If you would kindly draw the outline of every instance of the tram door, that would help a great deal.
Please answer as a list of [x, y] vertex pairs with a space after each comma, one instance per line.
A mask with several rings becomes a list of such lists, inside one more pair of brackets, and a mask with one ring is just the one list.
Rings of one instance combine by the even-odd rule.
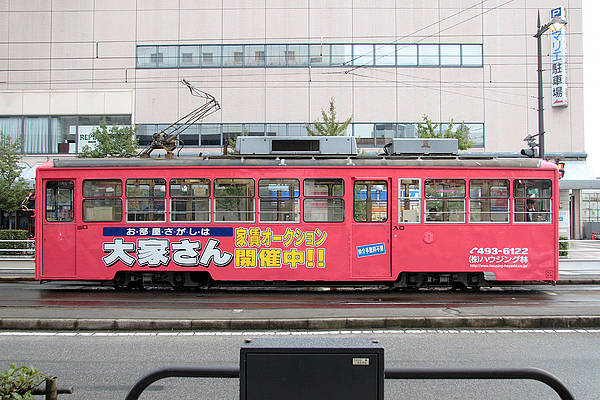
[[42, 272], [43, 278], [64, 278], [75, 277], [75, 264], [76, 230], [74, 202], [75, 194], [75, 179], [64, 179], [60, 180], [43, 180], [44, 194], [44, 204], [43, 215], [37, 217], [42, 218], [42, 244], [41, 248]]
[[391, 226], [390, 202], [391, 180], [354, 178], [353, 183], [353, 209], [351, 259], [352, 257], [352, 276], [368, 278], [385, 277], [391, 276], [391, 250], [390, 246]]

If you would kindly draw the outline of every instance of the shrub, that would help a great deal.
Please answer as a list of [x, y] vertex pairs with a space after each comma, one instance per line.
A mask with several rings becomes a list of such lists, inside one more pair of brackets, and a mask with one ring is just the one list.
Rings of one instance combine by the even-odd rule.
[[569, 243], [565, 241], [569, 239], [567, 238], [569, 237], [561, 236], [559, 238], [559, 256], [568, 256], [568, 253]]
[[[1, 242], [7, 240], [28, 240], [28, 231], [24, 230], [0, 230], [0, 249], [27, 249], [27, 242]], [[25, 254], [21, 251], [10, 252], [6, 252], [2, 251], [0, 255], [22, 255]]]
[[42, 382], [44, 382], [47, 376], [36, 369], [37, 368], [24, 366], [18, 367], [10, 363], [8, 371], [0, 371], [0, 400], [10, 400], [33, 399], [33, 395], [32, 392], [40, 386]]

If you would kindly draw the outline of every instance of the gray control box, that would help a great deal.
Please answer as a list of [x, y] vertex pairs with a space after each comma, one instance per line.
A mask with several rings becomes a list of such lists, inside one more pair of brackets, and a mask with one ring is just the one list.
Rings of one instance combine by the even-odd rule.
[[458, 139], [428, 138], [394, 138], [393, 137], [389, 154], [396, 155], [433, 155], [437, 154], [444, 155], [458, 155]]
[[240, 400], [251, 400], [283, 399], [290, 400], [328, 400], [384, 400], [384, 349], [379, 344], [367, 341], [308, 339], [300, 340], [260, 338], [244, 344], [240, 351]]

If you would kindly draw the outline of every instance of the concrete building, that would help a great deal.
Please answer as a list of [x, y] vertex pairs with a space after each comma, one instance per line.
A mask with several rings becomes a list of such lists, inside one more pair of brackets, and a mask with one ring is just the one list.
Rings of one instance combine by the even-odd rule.
[[[87, 134], [102, 121], [118, 125], [135, 124], [140, 144], [148, 144], [154, 134], [200, 105], [181, 82], [182, 78], [217, 98], [222, 109], [184, 131], [185, 156], [221, 152], [224, 141], [237, 135], [292, 135], [305, 133], [305, 124], [316, 121], [333, 97], [339, 119], [354, 117], [347, 134], [356, 136], [361, 147], [375, 150], [394, 137], [414, 137], [424, 114], [443, 128], [451, 121], [467, 124], [474, 146], [472, 152], [519, 153], [525, 136], [538, 133], [536, 21], [539, 10], [543, 24], [551, 19], [551, 9], [566, 13], [567, 24], [563, 69], [567, 73], [556, 79], [556, 56], [550, 32], [542, 36], [546, 156], [567, 160], [567, 176], [578, 182], [580, 176], [569, 171], [570, 159], [585, 164], [583, 119], [582, 0], [506, 0], [376, 0], [142, 0], [0, 0], [0, 130], [23, 141], [23, 161], [30, 168], [50, 157], [73, 157], [87, 142]], [[583, 235], [583, 220], [579, 216], [581, 184], [575, 182], [562, 193], [562, 210], [574, 210], [561, 227], [575, 238]], [[554, 108], [553, 91], [563, 90], [569, 105]], [[595, 179], [582, 186], [597, 187]]]

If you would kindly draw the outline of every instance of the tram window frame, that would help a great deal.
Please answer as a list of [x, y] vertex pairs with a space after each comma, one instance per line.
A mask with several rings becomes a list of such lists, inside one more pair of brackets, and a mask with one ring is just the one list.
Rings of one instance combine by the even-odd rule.
[[[387, 180], [369, 179], [364, 180], [355, 180], [353, 187], [353, 213], [354, 221], [358, 223], [386, 223], [389, 219], [388, 213], [389, 207], [388, 203], [389, 201], [389, 186]], [[357, 205], [362, 203], [363, 199], [357, 199], [357, 185], [366, 185], [367, 192], [365, 198], [364, 220], [360, 218], [362, 216], [356, 212], [362, 212]], [[370, 187], [375, 186], [376, 185], [385, 185], [386, 200], [373, 200]], [[374, 203], [385, 204], [385, 211], [373, 211], [373, 207]], [[375, 219], [374, 216], [383, 214], [385, 212], [385, 219]]]
[[[513, 222], [517, 224], [551, 224], [553, 208], [552, 199], [553, 194], [552, 179], [514, 179], [513, 184], [513, 196], [514, 200], [513, 217]], [[527, 206], [531, 201], [534, 207], [534, 211], [528, 211]], [[540, 185], [531, 184], [535, 182]]]
[[[73, 222], [74, 220], [75, 207], [74, 202], [74, 181], [70, 180], [51, 180], [46, 182], [45, 187], [45, 217], [47, 222], [56, 223]], [[63, 197], [68, 195], [68, 198]]]
[[[417, 224], [421, 223], [421, 201], [422, 197], [421, 186], [421, 178], [398, 178], [398, 219], [399, 223], [408, 224]], [[416, 182], [417, 186], [417, 197], [411, 197], [411, 186]], [[406, 194], [405, 185], [409, 185], [408, 192], [408, 197]], [[408, 204], [408, 210], [406, 207]], [[407, 211], [413, 211], [408, 213]], [[416, 206], [416, 209], [413, 207]], [[416, 211], [416, 214], [413, 212]]]
[[[259, 179], [258, 186], [259, 208], [259, 222], [264, 223], [300, 223], [300, 180], [295, 178], [265, 178]], [[279, 193], [287, 193], [284, 191], [280, 191], [276, 190], [277, 195], [273, 196], [274, 191], [269, 190], [272, 185], [287, 186], [287, 190], [288, 196], [280, 196]], [[276, 210], [269, 209], [268, 207], [273, 205], [276, 202]], [[278, 211], [281, 204], [285, 211]], [[276, 220], [267, 218], [274, 215]], [[284, 219], [280, 220], [281, 215]]]
[[[465, 206], [466, 200], [466, 180], [459, 178], [429, 178], [425, 180], [423, 185], [425, 197], [424, 212], [425, 218], [425, 223], [458, 224], [462, 224], [466, 223], [466, 210]], [[443, 211], [456, 207], [449, 207], [453, 204], [458, 204], [462, 204], [462, 212]], [[458, 191], [457, 195], [444, 196], [445, 193], [451, 193], [451, 190], [462, 189], [462, 192]], [[442, 184], [441, 192], [434, 187]], [[455, 184], [462, 181], [462, 185], [458, 186]], [[453, 215], [460, 218], [452, 220]], [[437, 196], [436, 193], [441, 193], [443, 196]], [[443, 185], [450, 185], [448, 189]], [[432, 212], [433, 208], [437, 211]]]
[[[82, 218], [84, 222], [121, 222], [123, 218], [123, 209], [122, 200], [123, 184], [122, 179], [87, 179], [83, 181], [82, 188], [83, 201], [82, 204]], [[98, 185], [104, 183], [108, 185]]]
[[[305, 178], [303, 181], [303, 192], [304, 196], [303, 205], [303, 218], [304, 222], [315, 223], [315, 222], [324, 223], [340, 223], [345, 221], [345, 202], [343, 198], [345, 193], [345, 181], [341, 178]], [[321, 190], [317, 191], [320, 186]], [[327, 190], [325, 194], [323, 190]]]
[[[140, 222], [147, 223], [162, 223], [166, 222], [166, 179], [162, 178], [131, 178], [126, 180], [126, 194], [127, 200], [126, 221], [130, 223], [136, 223]], [[134, 193], [133, 189], [139, 190], [142, 184], [149, 186], [146, 193]], [[149, 218], [137, 219], [137, 216], [145, 216]], [[130, 215], [136, 217], [135, 219], [130, 219]]]
[[[479, 224], [493, 223], [508, 224], [510, 221], [510, 180], [506, 179], [471, 179], [469, 182], [469, 222]], [[503, 195], [494, 195], [493, 191], [497, 190], [506, 189]], [[479, 210], [487, 209], [489, 211], [479, 211], [473, 207], [479, 202], [480, 205]], [[493, 220], [494, 216], [503, 216], [503, 220]], [[493, 211], [494, 208], [499, 209], [505, 209], [502, 211]], [[482, 187], [475, 187], [481, 182]], [[487, 191], [484, 184], [488, 182]], [[480, 220], [473, 219], [479, 215]], [[485, 215], [488, 219], [482, 219]], [[504, 206], [499, 202], [504, 202]]]
[[[207, 223], [211, 221], [211, 203], [210, 199], [211, 189], [211, 183], [209, 178], [174, 178], [169, 180], [170, 210], [170, 220], [174, 223]], [[186, 209], [181, 212], [178, 208], [178, 204], [183, 204]], [[207, 217], [203, 219], [192, 218], [199, 215], [204, 215]], [[181, 219], [174, 216], [184, 215], [187, 218]], [[200, 209], [195, 210], [196, 205], [199, 205]], [[186, 189], [181, 188], [184, 184]], [[175, 188], [179, 185], [179, 189]], [[184, 192], [188, 192], [187, 196]], [[201, 192], [194, 192], [197, 190]]]
[[[214, 205], [214, 223], [255, 223], [255, 180], [252, 178], [215, 178], [213, 181]], [[217, 186], [224, 183], [228, 180], [231, 184], [237, 182], [236, 186], [240, 186], [239, 183], [246, 181], [247, 192], [245, 196], [224, 195], [221, 193], [224, 189]], [[225, 220], [226, 219], [219, 220], [218, 213], [237, 213], [240, 217], [239, 219]], [[230, 203], [237, 202], [237, 209], [221, 210], [224, 204]], [[247, 217], [251, 215], [251, 218], [243, 219], [241, 218], [244, 213]], [[241, 209], [240, 205], [244, 204], [249, 207]], [[247, 190], [251, 188], [251, 193]], [[226, 214], [220, 214], [225, 216]]]

